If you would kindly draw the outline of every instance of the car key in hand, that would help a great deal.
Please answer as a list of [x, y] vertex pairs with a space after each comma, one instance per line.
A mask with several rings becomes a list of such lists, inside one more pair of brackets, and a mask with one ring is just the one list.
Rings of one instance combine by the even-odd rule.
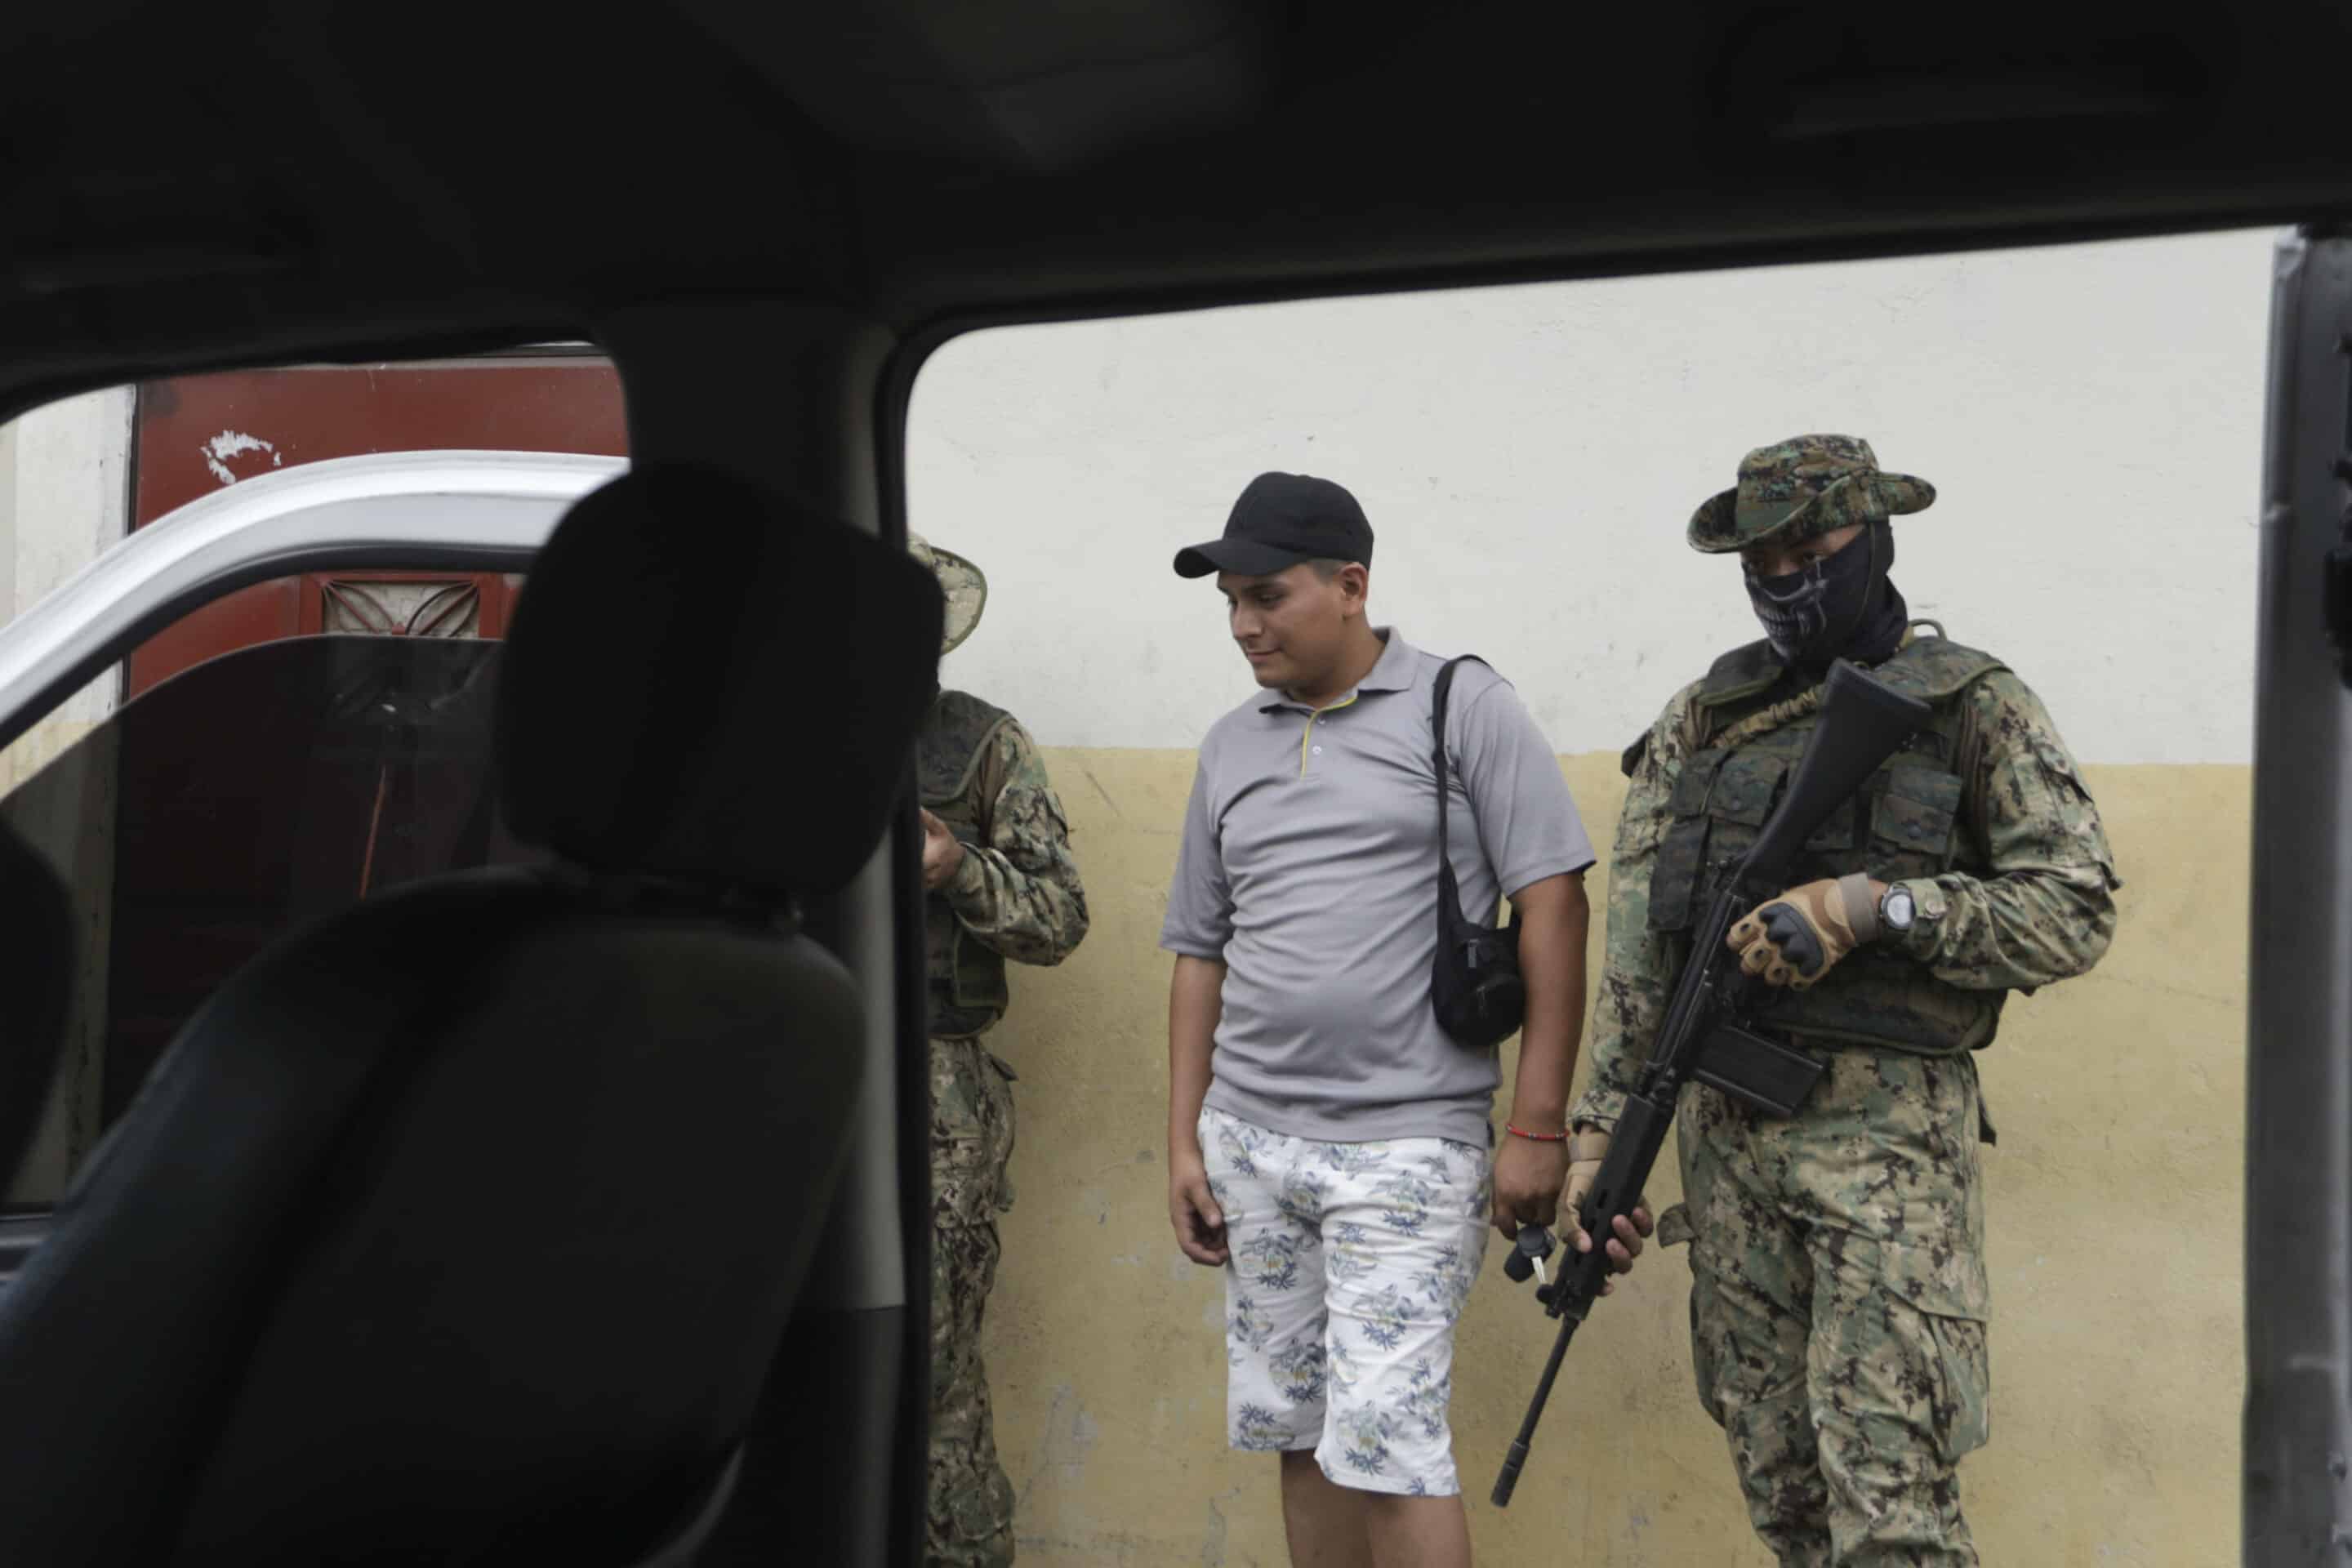
[[1549, 1289], [1549, 1282], [1544, 1263], [1556, 1248], [1555, 1238], [1546, 1227], [1527, 1225], [1518, 1230], [1514, 1249], [1504, 1260], [1504, 1272], [1514, 1283], [1523, 1283], [1532, 1275], [1540, 1289]]

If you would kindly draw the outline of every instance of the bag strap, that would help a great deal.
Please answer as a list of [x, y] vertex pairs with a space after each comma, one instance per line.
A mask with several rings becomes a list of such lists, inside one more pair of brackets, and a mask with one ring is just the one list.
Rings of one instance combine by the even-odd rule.
[[1449, 768], [1445, 742], [1445, 733], [1450, 691], [1457, 666], [1466, 660], [1486, 663], [1476, 656], [1464, 654], [1444, 662], [1435, 679], [1433, 710], [1433, 754], [1438, 799], [1438, 824], [1437, 848], [1439, 861], [1441, 908], [1450, 920], [1461, 920], [1457, 880], [1451, 864], [1449, 849]]

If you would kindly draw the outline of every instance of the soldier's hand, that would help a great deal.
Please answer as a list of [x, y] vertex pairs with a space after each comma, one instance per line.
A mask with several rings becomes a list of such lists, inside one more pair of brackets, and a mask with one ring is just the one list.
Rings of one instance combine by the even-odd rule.
[[[1594, 1240], [1580, 1223], [1581, 1208], [1609, 1149], [1610, 1134], [1598, 1131], [1578, 1132], [1570, 1144], [1570, 1157], [1567, 1184], [1561, 1200], [1559, 1228], [1575, 1252], [1590, 1252]], [[1644, 1239], [1654, 1232], [1654, 1220], [1644, 1201], [1637, 1203], [1632, 1215], [1616, 1217], [1613, 1237], [1607, 1244], [1612, 1274], [1629, 1273], [1643, 1248]], [[1604, 1278], [1601, 1294], [1613, 1292], [1614, 1280]]]
[[1223, 1266], [1229, 1258], [1229, 1249], [1223, 1216], [1213, 1193], [1203, 1165], [1197, 1153], [1189, 1158], [1171, 1152], [1169, 1203], [1171, 1221], [1179, 1246], [1188, 1258], [1203, 1266]]
[[919, 808], [925, 835], [922, 859], [923, 879], [926, 889], [936, 890], [951, 879], [960, 868], [965, 850], [943, 821], [927, 809]]
[[1564, 1142], [1529, 1140], [1507, 1135], [1494, 1162], [1491, 1224], [1507, 1238], [1516, 1238], [1520, 1225], [1549, 1226], [1554, 1223], [1562, 1183], [1568, 1168], [1568, 1148]]
[[[1745, 914], [1727, 933], [1727, 945], [1740, 955], [1742, 970], [1771, 985], [1803, 990], [1816, 983], [1861, 942], [1857, 928], [1875, 930], [1875, 909], [1850, 910], [1843, 883], [1828, 878], [1791, 889]], [[1880, 885], [1873, 882], [1868, 896], [1874, 897]]]

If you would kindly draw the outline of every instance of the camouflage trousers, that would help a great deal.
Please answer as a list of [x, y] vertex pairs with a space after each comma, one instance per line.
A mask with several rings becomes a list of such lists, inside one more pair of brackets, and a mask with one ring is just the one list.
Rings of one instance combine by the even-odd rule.
[[[1959, 1504], [1957, 1463], [1989, 1437], [1988, 1286], [1982, 1259], [1979, 1085], [1973, 1059], [1853, 1049], [1832, 1053], [1830, 1070], [1795, 1119], [1770, 1120], [1705, 1086], [1686, 1091], [1676, 1122], [1694, 1278], [1690, 1309], [1695, 1367], [1701, 1401], [1725, 1431], [1754, 1528], [1784, 1565], [1949, 1565], [1979, 1563]], [[1677, 1240], [1684, 1226], [1672, 1214], [1662, 1220], [1662, 1238]]]
[[981, 1326], [1001, 1250], [996, 1217], [1013, 1205], [1007, 1168], [1015, 1136], [1010, 1071], [977, 1038], [933, 1039], [930, 1048], [932, 1236], [930, 1294], [930, 1424], [925, 1563], [936, 1568], [1001, 1568], [1014, 1562], [1013, 1488], [997, 1458], [990, 1397], [980, 1350]]

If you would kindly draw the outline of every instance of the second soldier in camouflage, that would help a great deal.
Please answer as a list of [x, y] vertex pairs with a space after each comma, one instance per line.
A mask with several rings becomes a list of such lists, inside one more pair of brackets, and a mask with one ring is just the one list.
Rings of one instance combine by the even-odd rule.
[[[925, 1562], [932, 1568], [1000, 1568], [1013, 1562], [1013, 1491], [998, 1458], [978, 1340], [1001, 1249], [996, 1218], [1013, 1200], [1007, 1168], [1013, 1143], [1013, 1069], [982, 1043], [1009, 1005], [1005, 963], [1055, 965], [1076, 948], [1089, 926], [1086, 898], [1069, 847], [1067, 825], [1034, 742], [1013, 716], [966, 692], [940, 689], [917, 746], [922, 810], [931, 1071], [931, 1425]], [[909, 548], [938, 576], [949, 604], [942, 656], [969, 636], [983, 607], [986, 583], [972, 563], [915, 537]]]
[[1764, 986], [1758, 1025], [1824, 1059], [1828, 1074], [1793, 1119], [1777, 1121], [1704, 1085], [1685, 1090], [1676, 1127], [1685, 1204], [1661, 1218], [1661, 1239], [1691, 1241], [1693, 1352], [1701, 1401], [1725, 1430], [1754, 1528], [1784, 1564], [1960, 1564], [1979, 1562], [1960, 1508], [1957, 1464], [1989, 1436], [1988, 1290], [1979, 1144], [1991, 1139], [1971, 1053], [1992, 1040], [2007, 995], [2084, 973], [2103, 955], [2114, 933], [2116, 876], [2096, 808], [2052, 721], [2032, 691], [1997, 658], [1916, 630], [1891, 581], [1892, 516], [1924, 510], [1936, 494], [1923, 480], [1881, 471], [1865, 441], [1815, 434], [1755, 450], [1691, 521], [1688, 542], [1704, 552], [1741, 554], [1751, 606], [1769, 636], [1718, 658], [1624, 754], [1629, 790], [1614, 850], [1590, 1087], [1573, 1113], [1580, 1132], [1566, 1198], [1573, 1214], [1658, 1026], [1712, 879], [1754, 840], [1810, 735], [1829, 661], [1846, 657], [1933, 708], [1933, 720], [1810, 842], [1794, 886], [1735, 925], [1729, 940]]

